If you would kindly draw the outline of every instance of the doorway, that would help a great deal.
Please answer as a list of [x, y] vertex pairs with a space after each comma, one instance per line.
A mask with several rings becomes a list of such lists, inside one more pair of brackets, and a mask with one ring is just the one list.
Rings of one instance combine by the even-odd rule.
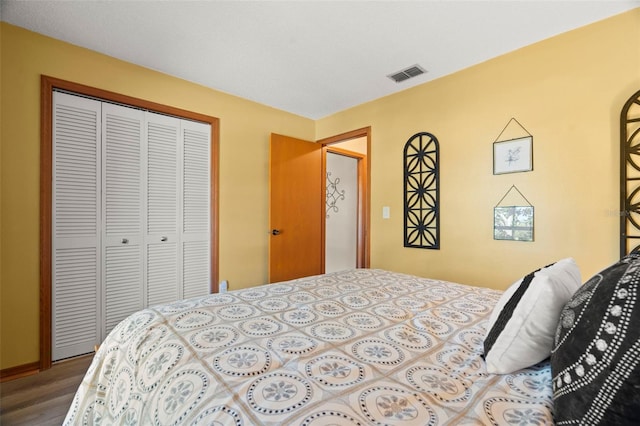
[[361, 201], [360, 196], [360, 175], [364, 172], [363, 163], [366, 159], [366, 138], [359, 138], [354, 140], [328, 146], [326, 150], [325, 164], [326, 170], [325, 203], [326, 205], [324, 243], [325, 266], [324, 271], [326, 273], [359, 267], [358, 256], [358, 227], [359, 217], [358, 212]]
[[370, 264], [370, 241], [369, 231], [370, 209], [370, 170], [369, 166], [370, 142], [370, 127], [367, 127], [317, 141], [323, 145], [323, 173], [326, 183], [323, 199], [325, 203], [325, 217], [323, 221], [323, 269], [324, 273], [353, 268], [368, 268]]

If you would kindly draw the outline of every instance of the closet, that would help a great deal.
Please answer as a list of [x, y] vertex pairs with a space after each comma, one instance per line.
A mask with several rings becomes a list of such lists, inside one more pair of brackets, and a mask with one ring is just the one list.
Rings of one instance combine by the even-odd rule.
[[52, 360], [57, 360], [89, 352], [122, 320], [135, 311], [149, 306], [207, 294], [210, 290], [211, 146], [211, 125], [57, 91], [53, 93], [52, 216]]

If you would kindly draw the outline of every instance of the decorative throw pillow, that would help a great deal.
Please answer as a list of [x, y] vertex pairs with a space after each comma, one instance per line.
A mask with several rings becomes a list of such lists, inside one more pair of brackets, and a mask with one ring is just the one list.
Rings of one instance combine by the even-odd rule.
[[488, 372], [496, 374], [506, 374], [535, 364], [549, 357], [553, 344], [553, 340], [562, 308], [581, 284], [579, 268], [573, 259], [567, 258], [533, 272], [516, 282], [506, 290], [495, 307], [489, 321], [487, 334], [484, 341], [484, 355]]
[[640, 424], [640, 308], [637, 303], [640, 279], [640, 255], [633, 253], [593, 277], [578, 290], [562, 311], [555, 338], [551, 359], [551, 366], [553, 378], [554, 416], [558, 425], [579, 424], [584, 425], [606, 424], [617, 425]]

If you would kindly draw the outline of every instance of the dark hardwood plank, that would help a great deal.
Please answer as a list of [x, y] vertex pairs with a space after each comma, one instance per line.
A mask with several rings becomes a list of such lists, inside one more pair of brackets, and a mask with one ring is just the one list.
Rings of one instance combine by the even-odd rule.
[[40, 373], [0, 384], [0, 425], [61, 425], [71, 404], [76, 391], [93, 358], [93, 354], [55, 363], [51, 368]]

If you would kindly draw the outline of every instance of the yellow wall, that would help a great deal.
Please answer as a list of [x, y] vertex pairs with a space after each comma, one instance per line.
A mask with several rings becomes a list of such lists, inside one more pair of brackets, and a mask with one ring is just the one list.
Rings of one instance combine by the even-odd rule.
[[[619, 224], [619, 115], [624, 102], [640, 88], [640, 8], [626, 13], [555, 37], [403, 92], [370, 102], [317, 121], [317, 139], [370, 125], [372, 129], [371, 153], [371, 266], [471, 284], [503, 289], [525, 273], [563, 257], [572, 256], [579, 263], [584, 280], [618, 258]], [[441, 160], [441, 250], [403, 248], [403, 198], [402, 149], [412, 134], [426, 130], [439, 138]], [[493, 241], [493, 208], [514, 183], [535, 207], [535, 242]], [[492, 143], [513, 116], [533, 135], [534, 171], [494, 176], [492, 170]], [[381, 216], [382, 206], [391, 206], [391, 218], [385, 221]]]
[[37, 361], [39, 356], [39, 154], [40, 74], [47, 75], [220, 118], [220, 279], [228, 279], [232, 289], [264, 283], [267, 279], [268, 233], [268, 168], [269, 134], [275, 132], [305, 139], [314, 139], [314, 121], [235, 97], [33, 33], [1, 22], [1, 131], [1, 214], [0, 353], [0, 370]]
[[[372, 126], [371, 239], [371, 264], [376, 267], [503, 289], [529, 270], [564, 256], [576, 257], [585, 278], [617, 258], [618, 224], [618, 123], [621, 106], [640, 86], [640, 8], [630, 12], [545, 41], [398, 94], [374, 101], [315, 122], [215, 91], [1, 23], [0, 30], [1, 65], [0, 182], [1, 188], [0, 297], [0, 369], [37, 361], [39, 289], [38, 267], [39, 139], [39, 77], [44, 74], [220, 118], [220, 279], [228, 279], [232, 289], [266, 282], [268, 246], [268, 142], [271, 131], [305, 139], [320, 139], [367, 126]], [[409, 137], [420, 130], [434, 133], [441, 143], [441, 251], [402, 248], [402, 147]], [[493, 241], [492, 237], [492, 208], [514, 183], [536, 207], [535, 243]], [[511, 117], [517, 118], [534, 137], [534, 172], [492, 176], [492, 143]], [[382, 220], [380, 210], [386, 205], [391, 207], [391, 220]]]

